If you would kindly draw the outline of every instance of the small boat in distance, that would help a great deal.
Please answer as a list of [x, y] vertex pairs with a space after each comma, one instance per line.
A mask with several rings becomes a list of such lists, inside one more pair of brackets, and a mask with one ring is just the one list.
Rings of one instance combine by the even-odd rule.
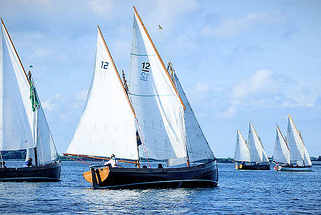
[[238, 129], [237, 132], [237, 138], [235, 151], [234, 158], [235, 165], [235, 169], [243, 169], [243, 165], [244, 166], [250, 162], [250, 153], [247, 142], [246, 141]]
[[[275, 152], [276, 156], [275, 161], [276, 165], [275, 165], [274, 169], [278, 171], [301, 171], [305, 172], [308, 171], [312, 171], [312, 163], [308, 152], [303, 141], [302, 135], [297, 129], [295, 125], [291, 116], [289, 114], [288, 118], [287, 139], [286, 141], [283, 137], [284, 142], [280, 141], [280, 142], [276, 141]], [[287, 144], [289, 152], [289, 156], [284, 145]], [[280, 159], [279, 155], [284, 156], [284, 159]], [[282, 162], [286, 159], [286, 163]], [[278, 146], [279, 142], [281, 147]], [[279, 150], [282, 148], [282, 152]], [[277, 138], [278, 141], [278, 135]]]
[[[249, 129], [248, 140], [247, 145], [243, 137], [241, 140], [239, 131], [237, 135], [237, 144], [236, 149], [237, 151], [239, 149], [238, 144], [243, 144], [244, 157], [248, 160], [248, 156], [245, 145], [245, 143], [248, 148], [249, 152], [249, 161], [244, 160], [240, 162], [236, 161], [236, 169], [243, 170], [269, 170], [270, 168], [270, 163], [268, 158], [264, 150], [264, 148], [261, 142], [261, 140], [256, 131], [254, 127], [250, 122], [249, 125]], [[237, 155], [240, 154], [236, 151], [235, 154]]]
[[[218, 173], [215, 158], [202, 132], [176, 75], [170, 75], [159, 55], [134, 6], [134, 36], [131, 54], [131, 69], [129, 77], [128, 88], [121, 80], [106, 43], [98, 26], [96, 65], [94, 76], [88, 98], [86, 107], [72, 141], [65, 155], [80, 156], [97, 156], [106, 157], [112, 154], [117, 156], [118, 166], [108, 165], [101, 165], [91, 166], [90, 170], [83, 174], [85, 180], [91, 183], [94, 188], [110, 189], [129, 188], [192, 187], [215, 187], [218, 182]], [[127, 165], [122, 165], [125, 161]]]
[[0, 60], [0, 93], [0, 113], [1, 117], [0, 122], [0, 156], [2, 151], [6, 151], [27, 150], [26, 160], [28, 161], [28, 167], [8, 167], [4, 165], [4, 160], [1, 161], [0, 172], [0, 181], [59, 181], [61, 168], [56, 149], [36, 88], [30, 72], [27, 75], [9, 34], [2, 19], [1, 20]]
[[289, 147], [286, 140], [282, 134], [282, 133], [277, 125], [276, 132], [276, 140], [273, 153], [273, 162], [277, 164], [274, 168], [276, 170], [281, 170], [281, 168], [290, 166], [290, 154]]

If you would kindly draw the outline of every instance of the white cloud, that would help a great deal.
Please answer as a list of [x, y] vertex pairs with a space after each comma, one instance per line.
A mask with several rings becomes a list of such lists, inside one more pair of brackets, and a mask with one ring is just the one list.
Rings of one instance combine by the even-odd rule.
[[248, 16], [237, 18], [233, 18], [227, 19], [222, 22], [217, 26], [206, 25], [202, 30], [201, 33], [204, 37], [205, 36], [231, 37], [237, 35], [240, 33], [249, 29], [253, 26], [260, 24], [269, 24], [278, 23], [282, 21], [283, 19], [280, 15], [276, 14], [260, 13], [251, 13], [247, 15]]
[[110, 0], [89, 0], [88, 3], [89, 8], [96, 14], [100, 16], [105, 16], [103, 17], [109, 16], [113, 11], [113, 2]]
[[251, 77], [247, 79], [242, 81], [233, 88], [232, 93], [232, 97], [235, 99], [241, 99], [251, 94], [254, 94], [262, 90], [273, 90], [273, 88], [274, 82], [272, 78], [272, 72], [269, 70], [257, 70]]
[[43, 108], [47, 111], [49, 112], [54, 111], [57, 106], [57, 101], [61, 100], [62, 96], [60, 94], [56, 94], [55, 96], [46, 100], [41, 103]]

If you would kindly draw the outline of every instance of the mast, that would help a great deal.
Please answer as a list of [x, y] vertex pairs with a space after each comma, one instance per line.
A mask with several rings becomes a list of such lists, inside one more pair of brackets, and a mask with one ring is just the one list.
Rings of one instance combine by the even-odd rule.
[[133, 7], [134, 11], [139, 21], [143, 27], [145, 33], [151, 43], [154, 50], [158, 58], [161, 63], [162, 67], [166, 74], [176, 94], [180, 101], [181, 105], [182, 105], [184, 110], [186, 109], [186, 108], [182, 100], [181, 96], [180, 96], [176, 87], [167, 69], [166, 68], [164, 63], [162, 59], [159, 54], [159, 53], [154, 44], [148, 32], [139, 15], [134, 5]]
[[[173, 81], [175, 86], [176, 86], [174, 75], [175, 71], [171, 62], [169, 62], [167, 67], [167, 71], [170, 71], [171, 77]], [[185, 148], [187, 160], [187, 167], [190, 167], [190, 160], [188, 151], [187, 140], [185, 143]], [[185, 108], [184, 110], [186, 110]]]
[[[28, 78], [28, 76], [23, 65], [20, 57], [17, 51], [9, 33], [4, 22], [2, 18], [0, 18], [2, 24], [4, 28], [5, 32], [7, 35], [9, 39], [9, 41], [11, 45], [12, 46], [16, 56], [19, 62], [20, 67], [21, 67], [25, 77], [30, 87], [32, 86], [31, 81], [32, 81], [31, 76], [31, 72], [29, 71], [30, 74]], [[38, 165], [38, 163], [37, 150], [35, 146], [34, 150], [35, 158], [35, 163], [37, 167]], [[37, 125], [35, 128], [34, 126], [34, 135], [35, 135], [37, 129]], [[36, 143], [36, 137], [34, 136], [34, 143]], [[37, 122], [34, 122], [34, 125], [37, 124]]]
[[22, 69], [27, 80], [28, 80], [28, 77], [26, 73], [20, 57], [18, 54], [13, 42], [9, 33], [8, 32], [6, 27], [2, 18], [0, 18], [5, 31], [8, 36], [10, 43], [11, 44], [18, 59], [20, 65]]

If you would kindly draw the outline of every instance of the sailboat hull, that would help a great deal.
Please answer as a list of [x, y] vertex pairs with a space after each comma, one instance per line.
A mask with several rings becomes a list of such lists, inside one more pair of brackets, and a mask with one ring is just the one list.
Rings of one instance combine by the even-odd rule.
[[296, 172], [311, 172], [312, 170], [312, 166], [286, 166], [278, 165], [274, 166], [274, 168], [276, 171], [281, 171]]
[[235, 169], [240, 170], [270, 170], [270, 163], [265, 162], [263, 163], [247, 162], [236, 162], [235, 165]]
[[92, 183], [93, 188], [119, 189], [124, 188], [167, 188], [190, 187], [188, 188], [197, 187], [215, 187], [218, 183], [218, 171], [215, 160], [211, 162], [188, 168], [189, 167], [179, 168], [113, 168], [108, 166], [92, 167], [90, 171], [84, 173], [84, 177], [87, 181]]
[[38, 167], [33, 167], [11, 168], [0, 168], [0, 181], [12, 181], [19, 182], [23, 181], [38, 182], [55, 181], [59, 181], [60, 179], [61, 165], [60, 163], [52, 163], [54, 164], [49, 164], [44, 166]]

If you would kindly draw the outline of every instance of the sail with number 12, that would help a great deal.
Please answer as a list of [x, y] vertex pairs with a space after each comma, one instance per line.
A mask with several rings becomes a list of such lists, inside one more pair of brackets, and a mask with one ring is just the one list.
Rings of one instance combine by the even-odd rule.
[[133, 40], [131, 53], [131, 69], [129, 75], [128, 90], [121, 79], [100, 29], [98, 28], [96, 63], [94, 76], [88, 98], [86, 107], [72, 141], [67, 151], [66, 155], [106, 158], [112, 154], [117, 156], [118, 166], [105, 165], [91, 166], [89, 171], [83, 174], [84, 178], [95, 188], [128, 188], [167, 187], [212, 187], [218, 184], [218, 173], [215, 158], [201, 130], [177, 77], [169, 74], [135, 8], [134, 9]]

